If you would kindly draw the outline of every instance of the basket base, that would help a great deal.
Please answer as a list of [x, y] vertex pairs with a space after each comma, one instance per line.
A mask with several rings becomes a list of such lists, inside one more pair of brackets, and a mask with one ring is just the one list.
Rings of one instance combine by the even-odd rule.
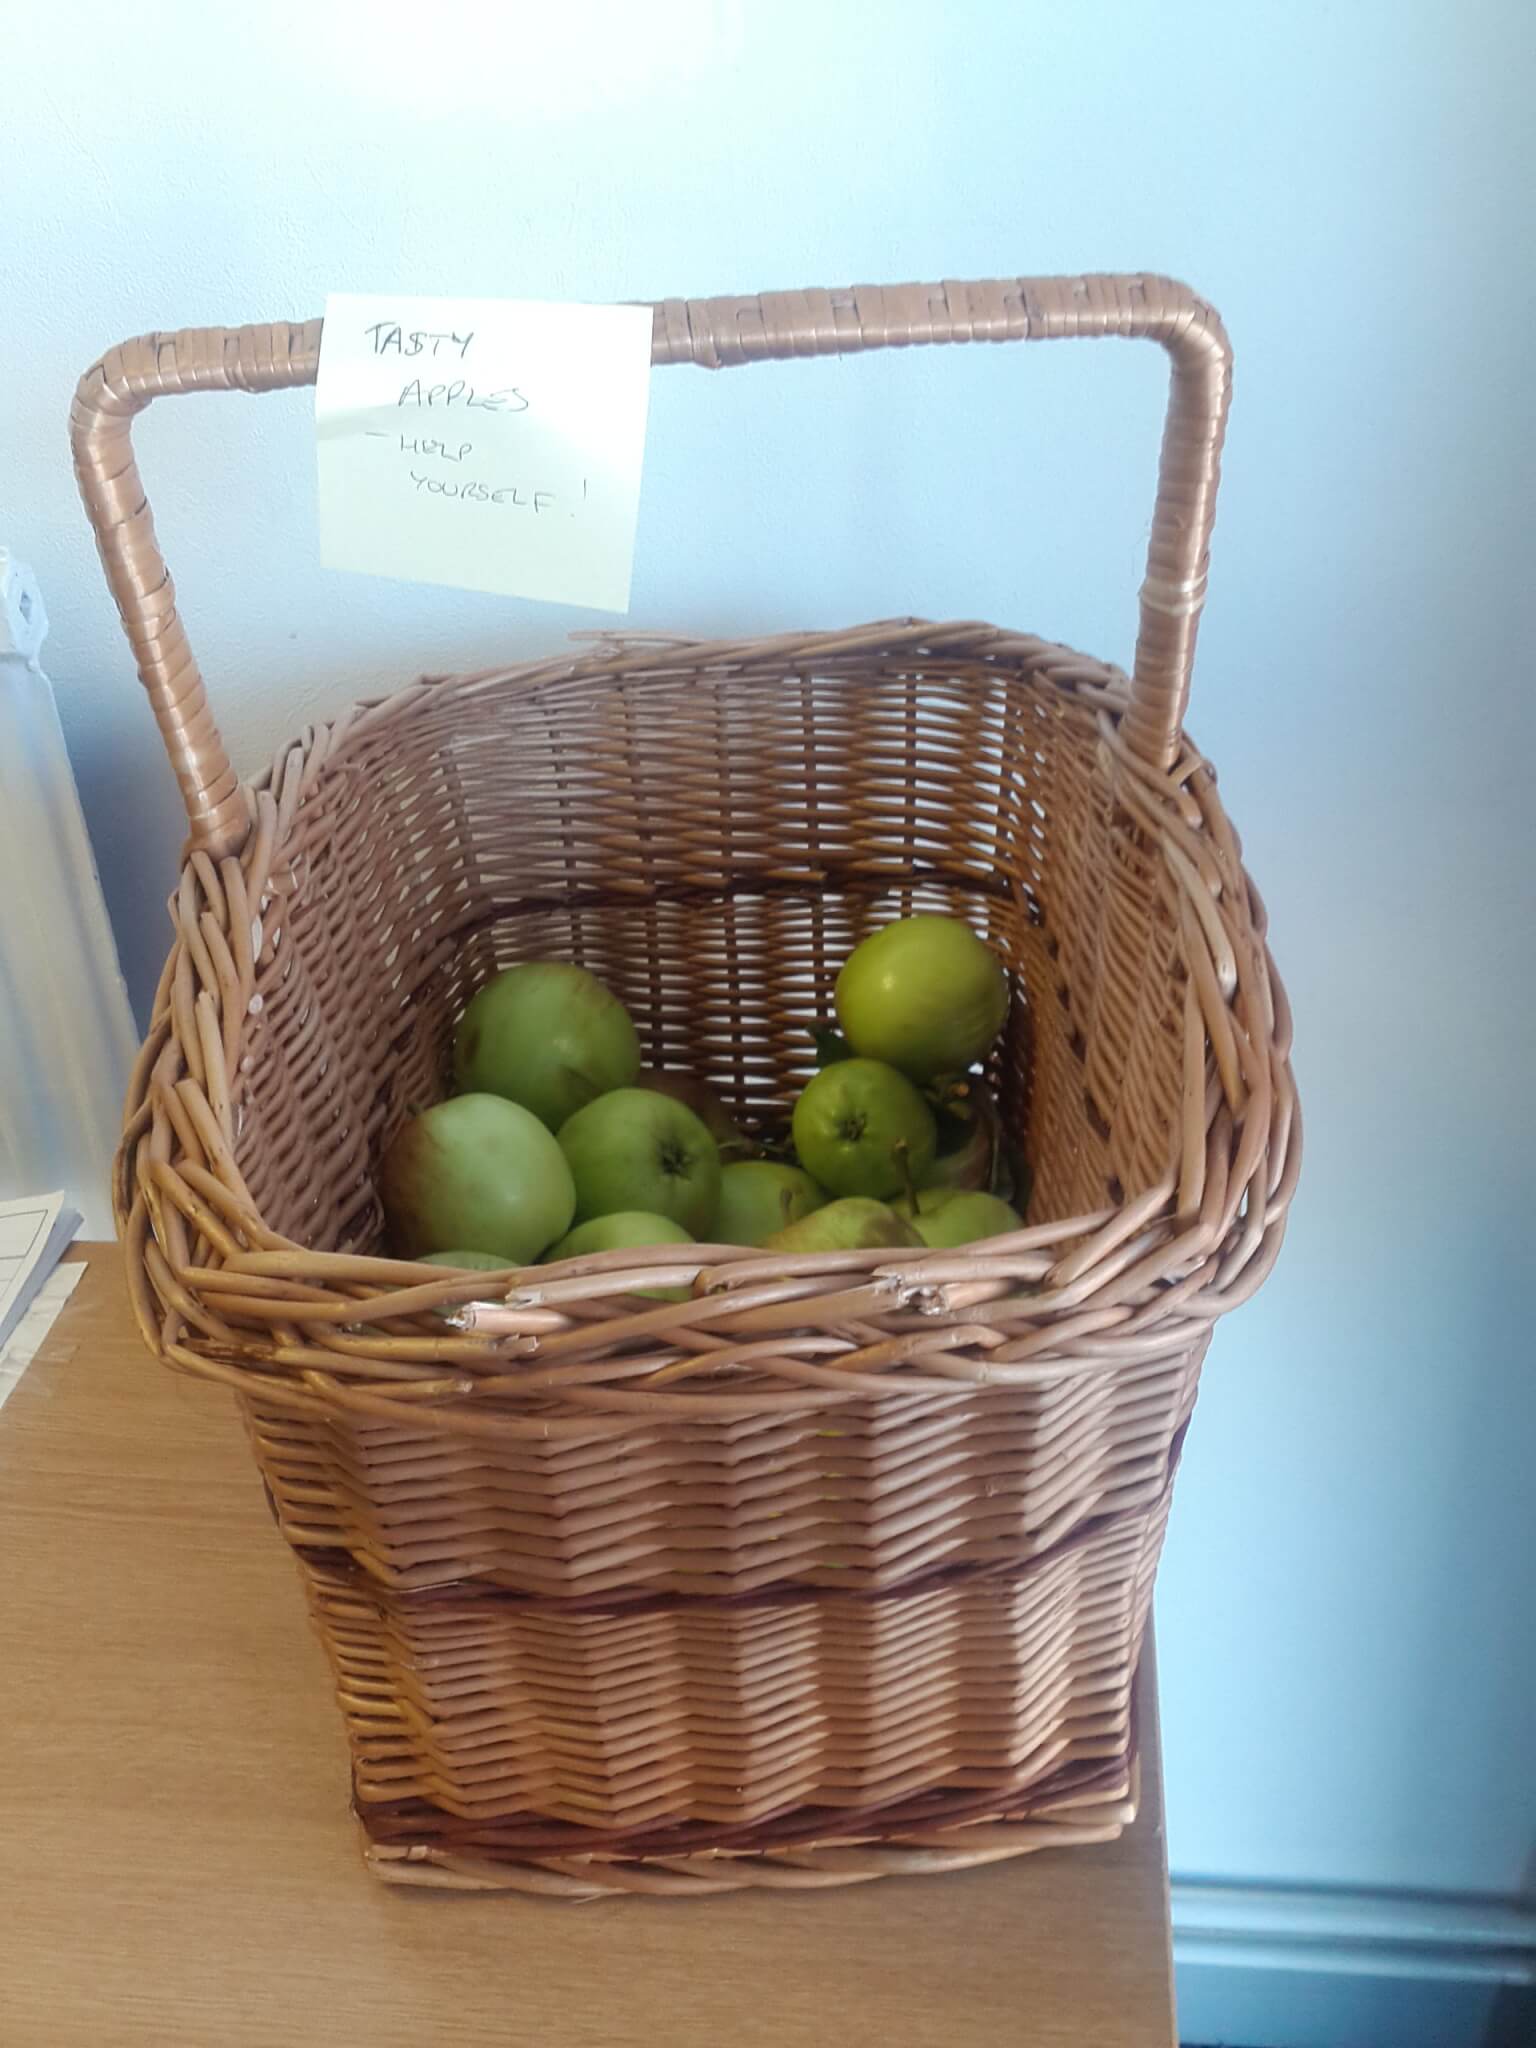
[[823, 1889], [889, 1877], [938, 1875], [998, 1862], [1036, 1851], [1114, 1841], [1137, 1817], [1140, 1772], [1133, 1754], [1114, 1775], [1097, 1776], [1094, 1785], [1020, 1811], [880, 1839], [845, 1835], [776, 1846], [706, 1849], [672, 1855], [501, 1856], [446, 1848], [431, 1842], [367, 1841], [364, 1854], [368, 1867], [387, 1883], [437, 1890], [518, 1893], [578, 1902], [621, 1896], [700, 1897], [753, 1888], [787, 1890]]

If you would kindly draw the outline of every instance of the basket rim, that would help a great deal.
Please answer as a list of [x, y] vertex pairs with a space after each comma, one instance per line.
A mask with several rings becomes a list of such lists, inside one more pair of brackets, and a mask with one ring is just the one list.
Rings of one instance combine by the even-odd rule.
[[[701, 1420], [822, 1409], [881, 1395], [1029, 1386], [1166, 1357], [1204, 1339], [1213, 1320], [1254, 1293], [1276, 1260], [1300, 1164], [1300, 1117], [1290, 1067], [1290, 1011], [1267, 945], [1267, 917], [1217, 793], [1215, 773], [1186, 737], [1171, 770], [1152, 769], [1125, 740], [1125, 675], [1068, 647], [977, 622], [902, 618], [825, 632], [726, 640], [600, 632], [584, 650], [462, 675], [426, 676], [309, 729], [245, 787], [254, 827], [238, 857], [189, 853], [171, 907], [175, 935], [130, 1087], [112, 1191], [135, 1316], [147, 1345], [163, 1362], [292, 1411], [497, 1437], [590, 1435], [669, 1415]], [[1095, 723], [1099, 763], [1128, 826], [1160, 851], [1187, 964], [1184, 1108], [1163, 1175], [1117, 1205], [1027, 1228], [973, 1251], [767, 1255], [746, 1247], [654, 1247], [487, 1275], [380, 1257], [310, 1251], [264, 1225], [233, 1156], [240, 1031], [258, 971], [251, 918], [307, 794], [352, 738], [456, 689], [771, 669], [852, 669], [874, 656], [973, 664], [1042, 678]], [[652, 1306], [614, 1298], [656, 1284], [692, 1287], [688, 1300]], [[852, 1344], [817, 1334], [854, 1319], [878, 1327], [879, 1341]], [[619, 1347], [611, 1375], [593, 1364]], [[617, 1309], [592, 1321], [594, 1301]]]

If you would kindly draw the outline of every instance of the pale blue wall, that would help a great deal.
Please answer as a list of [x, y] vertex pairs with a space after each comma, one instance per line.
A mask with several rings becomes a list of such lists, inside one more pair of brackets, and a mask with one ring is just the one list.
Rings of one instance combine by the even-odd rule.
[[[614, 5], [501, 10], [448, 0], [421, 11], [318, 0], [232, 12], [164, 2], [104, 41], [96, 5], [58, 0], [7, 25], [0, 532], [37, 564], [56, 623], [51, 656], [129, 969], [142, 1000], [158, 962], [180, 822], [72, 494], [62, 428], [72, 378], [104, 342], [142, 327], [314, 313], [333, 287], [617, 297], [1033, 270], [1145, 267], [1186, 275], [1223, 308], [1238, 347], [1238, 386], [1194, 715], [1267, 896], [1298, 1016], [1310, 1157], [1290, 1248], [1269, 1291], [1219, 1337], [1182, 1485], [1159, 1606], [1173, 1862], [1189, 1873], [1502, 1891], [1518, 1882], [1536, 1830], [1531, 1472], [1536, 1411], [1525, 1281], [1533, 1154], [1530, 763], [1531, 372], [1532, 9], [1521, 0], [1138, 4]], [[1155, 353], [1101, 348], [955, 352], [656, 381], [634, 619], [712, 631], [914, 612], [994, 616], [1127, 658], [1162, 392]], [[307, 716], [429, 665], [475, 664], [543, 649], [586, 616], [322, 574], [316, 560], [307, 403], [298, 397], [161, 407], [141, 436], [161, 531], [237, 757], [248, 765]]]

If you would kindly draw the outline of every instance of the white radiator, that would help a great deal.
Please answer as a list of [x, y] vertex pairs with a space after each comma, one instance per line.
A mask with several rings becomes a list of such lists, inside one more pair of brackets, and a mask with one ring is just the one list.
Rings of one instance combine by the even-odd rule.
[[0, 1200], [62, 1187], [82, 1216], [86, 1236], [112, 1236], [108, 1178], [136, 1034], [51, 687], [36, 659], [48, 627], [41, 596], [29, 571], [0, 548]]

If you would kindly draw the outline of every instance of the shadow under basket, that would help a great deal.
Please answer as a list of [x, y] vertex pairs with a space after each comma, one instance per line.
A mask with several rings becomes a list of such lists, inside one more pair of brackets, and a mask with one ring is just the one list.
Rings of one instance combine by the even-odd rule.
[[[1131, 278], [824, 294], [826, 346], [1092, 331], [1146, 333], [1171, 348], [1176, 380], [1136, 679], [1048, 643], [977, 624], [896, 623], [738, 643], [616, 639], [502, 672], [426, 679], [304, 735], [252, 786], [229, 773], [179, 626], [126, 440], [130, 417], [161, 390], [297, 385], [313, 378], [319, 327], [211, 331], [127, 343], [86, 376], [76, 405], [76, 457], [101, 546], [186, 793], [194, 836], [173, 908], [177, 934], [131, 1094], [115, 1192], [136, 1316], [161, 1359], [234, 1388], [336, 1679], [371, 1866], [399, 1882], [572, 1895], [809, 1886], [956, 1867], [1116, 1833], [1134, 1809], [1132, 1682], [1179, 1452], [1213, 1320], [1256, 1288], [1276, 1257], [1299, 1156], [1287, 1012], [1214, 777], [1180, 730], [1195, 615], [1156, 596], [1202, 576], [1227, 364], [1215, 317], [1181, 287]], [[508, 963], [560, 956], [596, 971], [633, 1013], [649, 1064], [694, 1070], [755, 1130], [786, 1123], [840, 962], [880, 922], [926, 908], [966, 918], [1008, 967], [1014, 1003], [988, 1075], [1034, 1181], [1024, 1230], [965, 1250], [796, 1255], [684, 1244], [466, 1276], [386, 1258], [374, 1169], [407, 1114], [447, 1092], [452, 1031], [470, 993]], [[657, 307], [657, 361], [803, 351], [800, 298]], [[975, 327], [995, 293], [1007, 333], [915, 332], [918, 311]]]

